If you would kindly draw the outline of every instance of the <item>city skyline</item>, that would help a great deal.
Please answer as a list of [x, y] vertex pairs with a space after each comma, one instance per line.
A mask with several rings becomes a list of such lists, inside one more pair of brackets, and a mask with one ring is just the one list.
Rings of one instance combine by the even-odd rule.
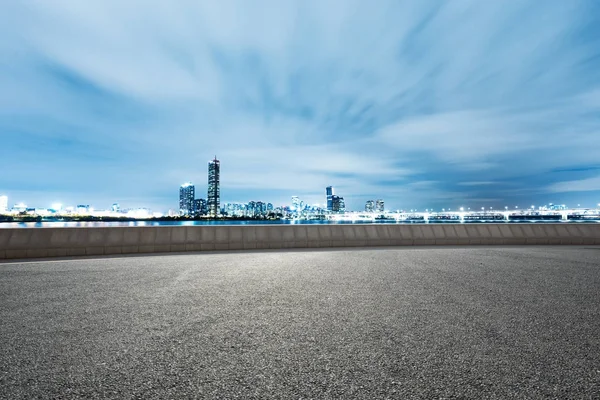
[[[152, 209], [139, 204], [122, 208], [134, 213], [141, 210], [146, 210], [157, 215], [177, 215], [185, 217], [200, 216], [218, 217], [221, 211], [228, 207], [257, 204], [269, 205], [273, 209], [273, 203], [253, 200], [221, 202], [220, 187], [220, 161], [215, 157], [208, 164], [208, 175], [207, 194], [206, 198], [196, 198], [196, 186], [191, 182], [185, 182], [179, 186], [178, 207], [162, 209], [157, 213]], [[329, 185], [322, 196], [322, 201], [306, 202], [295, 195], [291, 196], [291, 202], [282, 202], [276, 208], [300, 209], [300, 204], [309, 208], [315, 207], [329, 213], [358, 212], [362, 211], [378, 213], [400, 211], [407, 212], [428, 211], [432, 212], [449, 211], [476, 211], [480, 209], [479, 205], [467, 203], [454, 203], [450, 202], [444, 207], [426, 207], [414, 205], [410, 207], [397, 207], [385, 208], [383, 199], [379, 198], [376, 200], [370, 199], [366, 201], [363, 208], [350, 209], [346, 207], [344, 197], [336, 195], [335, 186]], [[67, 206], [61, 202], [55, 202], [50, 206], [30, 205], [23, 201], [10, 205], [7, 195], [0, 193], [0, 213], [15, 209], [64, 210]], [[545, 201], [538, 204], [519, 206], [505, 205], [483, 206], [480, 210], [533, 210], [551, 208], [555, 206], [567, 207], [566, 204]], [[79, 201], [76, 206], [73, 204], [67, 207], [74, 210], [85, 209], [87, 213], [90, 209], [115, 211], [115, 208], [121, 209], [121, 204], [117, 202], [106, 208], [99, 208], [89, 204], [81, 205]], [[592, 204], [571, 204], [569, 208], [576, 209], [584, 208], [595, 209], [600, 206], [600, 202]], [[145, 214], [139, 217], [151, 216], [151, 214]]]
[[61, 0], [49, 3], [20, 4], [12, 1], [0, 6], [0, 88], [0, 169], [0, 195], [8, 195], [10, 206], [19, 202], [46, 207], [54, 204], [95, 204], [108, 209], [115, 201], [124, 206], [166, 210], [178, 207], [173, 195], [182, 182], [206, 182], [205, 161], [217, 153], [222, 161], [221, 203], [261, 200], [286, 205], [293, 194], [312, 204], [324, 204], [323, 188], [333, 184], [351, 210], [363, 210], [367, 201], [382, 198], [391, 209], [507, 206], [555, 203], [595, 207], [600, 201], [600, 9], [597, 1], [577, 1], [435, 2], [351, 2], [279, 2], [275, 1], [204, 3], [184, 0], [176, 4], [110, 0], [98, 4]]

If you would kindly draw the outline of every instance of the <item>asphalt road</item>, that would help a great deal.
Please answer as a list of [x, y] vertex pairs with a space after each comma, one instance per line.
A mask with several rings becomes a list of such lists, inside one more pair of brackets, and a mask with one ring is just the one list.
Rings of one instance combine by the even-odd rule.
[[412, 248], [215, 253], [29, 262], [0, 263], [0, 397], [7, 399], [56, 398], [232, 398], [247, 399], [280, 398], [290, 399], [459, 398], [600, 398], [600, 247], [464, 247], [460, 248]]

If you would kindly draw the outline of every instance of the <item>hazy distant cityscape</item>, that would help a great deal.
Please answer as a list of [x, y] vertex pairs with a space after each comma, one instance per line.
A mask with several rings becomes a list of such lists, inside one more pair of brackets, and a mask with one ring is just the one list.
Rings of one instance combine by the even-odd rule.
[[483, 220], [600, 220], [600, 204], [595, 207], [569, 207], [564, 204], [533, 205], [526, 207], [464, 207], [435, 209], [386, 209], [385, 202], [382, 198], [367, 200], [362, 210], [347, 210], [344, 197], [336, 192], [334, 186], [324, 188], [324, 202], [320, 204], [309, 204], [297, 196], [291, 196], [291, 204], [276, 206], [269, 201], [253, 200], [245, 203], [233, 202], [221, 203], [221, 183], [220, 162], [216, 157], [208, 163], [208, 173], [206, 198], [198, 197], [202, 190], [191, 182], [186, 182], [179, 187], [178, 209], [170, 209], [165, 212], [155, 212], [147, 208], [121, 208], [120, 203], [115, 203], [108, 209], [97, 209], [88, 204], [70, 205], [54, 204], [49, 208], [30, 207], [22, 203], [9, 207], [9, 198], [4, 195], [0, 196], [0, 213], [5, 221], [23, 218], [54, 219], [73, 218], [146, 220], [163, 218], [204, 220], [219, 219], [243, 219], [276, 220], [286, 219], [301, 220], [356, 221], [456, 221]]

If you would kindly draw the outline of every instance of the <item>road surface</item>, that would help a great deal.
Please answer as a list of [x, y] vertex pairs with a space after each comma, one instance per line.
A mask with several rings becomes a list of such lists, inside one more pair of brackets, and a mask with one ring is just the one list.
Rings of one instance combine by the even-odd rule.
[[234, 252], [12, 262], [0, 263], [0, 397], [10, 399], [51, 398], [213, 398], [248, 399], [499, 398], [600, 398], [600, 247], [544, 247], [375, 248], [332, 250]]

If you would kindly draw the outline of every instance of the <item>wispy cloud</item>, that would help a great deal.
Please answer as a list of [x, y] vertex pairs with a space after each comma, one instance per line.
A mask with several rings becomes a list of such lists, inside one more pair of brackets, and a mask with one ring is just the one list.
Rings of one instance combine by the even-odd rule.
[[462, 182], [458, 183], [458, 185], [463, 186], [481, 186], [492, 185], [496, 182], [490, 181], [477, 181], [475, 182]]
[[600, 176], [596, 176], [591, 178], [561, 182], [555, 183], [549, 186], [548, 190], [549, 192], [560, 193], [597, 191], [600, 191]]
[[[223, 199], [286, 202], [293, 193], [320, 202], [326, 185], [335, 185], [352, 208], [361, 208], [365, 199], [381, 196], [391, 208], [446, 207], [486, 202], [527, 203], [567, 200], [595, 203], [599, 193], [590, 174], [600, 158], [600, 6], [594, 1], [506, 1], [500, 2], [368, 1], [199, 1], [159, 2], [111, 0], [93, 3], [70, 0], [47, 2], [6, 2], [0, 6], [0, 169], [13, 172], [0, 175], [0, 190], [17, 199], [45, 205], [64, 192], [64, 201], [104, 203], [125, 199], [164, 208], [176, 206], [178, 184], [192, 179], [203, 193], [207, 161], [216, 154], [222, 160]], [[593, 188], [573, 195], [576, 187]]]

